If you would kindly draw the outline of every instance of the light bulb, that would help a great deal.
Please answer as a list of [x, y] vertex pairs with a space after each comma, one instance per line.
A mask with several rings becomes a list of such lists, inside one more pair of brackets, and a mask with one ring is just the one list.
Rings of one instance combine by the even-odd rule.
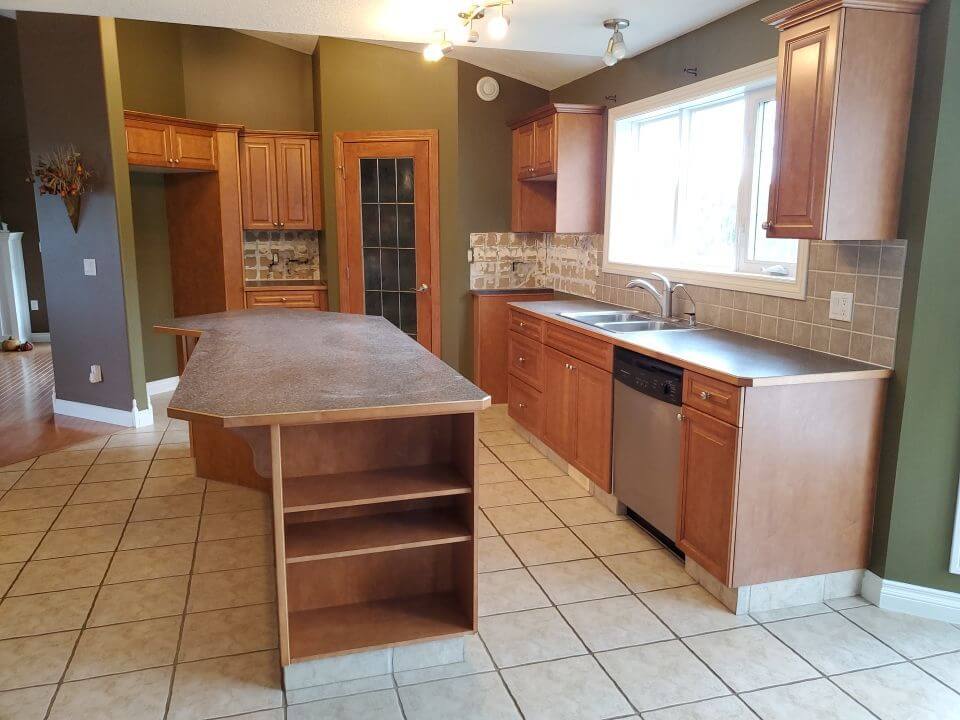
[[468, 42], [471, 33], [471, 29], [468, 25], [458, 22], [450, 31], [451, 38], [455, 43], [462, 44]]
[[434, 42], [425, 46], [423, 50], [423, 56], [426, 61], [432, 62], [436, 62], [443, 58], [444, 54], [442, 49], [439, 43]]
[[623, 36], [620, 31], [616, 31], [613, 35], [612, 39], [613, 41], [611, 51], [614, 57], [618, 60], [624, 59], [626, 57], [627, 51]]
[[488, 32], [492, 40], [501, 40], [506, 37], [510, 23], [509, 19], [504, 15], [502, 6], [500, 6], [500, 14], [490, 19], [488, 25]]
[[603, 61], [608, 67], [612, 67], [618, 63], [618, 59], [610, 51], [604, 53], [603, 57]]

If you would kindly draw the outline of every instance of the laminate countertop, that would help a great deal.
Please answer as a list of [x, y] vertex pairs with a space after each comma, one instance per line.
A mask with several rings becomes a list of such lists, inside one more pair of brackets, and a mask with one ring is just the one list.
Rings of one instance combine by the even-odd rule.
[[170, 417], [234, 427], [305, 424], [478, 411], [489, 406], [491, 397], [382, 317], [280, 308], [259, 308], [177, 318], [154, 326], [158, 332], [190, 337], [199, 337], [167, 409]]
[[513, 302], [509, 305], [560, 325], [604, 339], [615, 345], [730, 383], [742, 386], [763, 386], [862, 379], [882, 379], [892, 377], [892, 369], [742, 334], [704, 326], [694, 329], [616, 333], [609, 332], [558, 315], [564, 313], [604, 310], [612, 311], [633, 310], [591, 300], [583, 299], [523, 302]]

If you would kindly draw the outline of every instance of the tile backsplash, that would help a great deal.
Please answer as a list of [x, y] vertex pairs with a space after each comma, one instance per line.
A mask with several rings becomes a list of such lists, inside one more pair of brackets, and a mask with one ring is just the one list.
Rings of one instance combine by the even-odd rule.
[[[806, 300], [798, 300], [692, 285], [687, 287], [696, 304], [697, 321], [712, 326], [891, 367], [893, 363], [906, 249], [905, 241], [813, 242], [811, 246]], [[657, 304], [646, 291], [625, 289], [630, 276], [601, 272], [602, 236], [525, 233], [475, 233], [470, 236], [475, 261], [471, 264], [471, 288], [550, 287], [560, 291], [643, 310], [657, 311]], [[829, 297], [832, 290], [854, 293], [854, 309], [851, 323], [829, 319]], [[692, 311], [689, 301], [677, 295], [678, 312]]]
[[249, 230], [244, 232], [244, 280], [322, 280], [318, 231], [253, 231]]

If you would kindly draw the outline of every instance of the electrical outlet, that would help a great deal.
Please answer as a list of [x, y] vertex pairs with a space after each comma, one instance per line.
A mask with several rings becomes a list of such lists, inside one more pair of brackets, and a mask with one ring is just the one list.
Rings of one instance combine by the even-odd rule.
[[38, 300], [32, 299], [30, 301], [30, 310], [33, 311], [38, 311], [39, 309], [39, 304]]
[[469, 263], [473, 263], [474, 261], [474, 252], [472, 248], [467, 250], [467, 262]]
[[96, 260], [91, 258], [83, 258], [83, 265], [84, 275], [89, 276], [96, 276], [97, 272], [96, 264]]
[[846, 292], [832, 291], [830, 298], [829, 319], [848, 322], [852, 321], [853, 301], [854, 297], [852, 293]]
[[90, 365], [89, 383], [94, 384], [99, 383], [103, 381], [102, 373], [100, 365]]

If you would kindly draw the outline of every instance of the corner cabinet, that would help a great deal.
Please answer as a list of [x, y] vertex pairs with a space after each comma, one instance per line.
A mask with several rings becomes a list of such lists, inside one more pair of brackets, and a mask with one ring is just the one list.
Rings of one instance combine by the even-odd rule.
[[778, 56], [776, 140], [766, 228], [768, 237], [807, 239], [855, 240], [897, 237], [901, 190], [915, 70], [919, 14], [927, 0], [892, 0], [881, 3], [865, 3], [854, 0], [812, 0], [786, 9], [763, 20], [781, 31]]
[[598, 233], [603, 231], [603, 212], [605, 107], [594, 105], [550, 104], [533, 111], [509, 124], [513, 134], [512, 193], [512, 209], [511, 230], [517, 232]]
[[153, 168], [162, 170], [217, 171], [216, 125], [183, 119], [125, 110], [125, 134], [128, 164], [135, 168]]
[[247, 131], [242, 135], [240, 155], [243, 227], [248, 230], [322, 230], [320, 200], [320, 168], [319, 136], [315, 133], [286, 133]]

